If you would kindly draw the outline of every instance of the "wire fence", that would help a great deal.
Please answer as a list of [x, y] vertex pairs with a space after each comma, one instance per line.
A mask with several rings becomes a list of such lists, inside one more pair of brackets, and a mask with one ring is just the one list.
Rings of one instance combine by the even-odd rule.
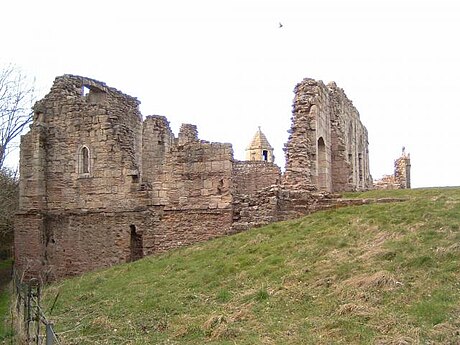
[[54, 331], [53, 324], [46, 316], [40, 305], [41, 301], [41, 286], [39, 280], [33, 279], [26, 283], [14, 272], [13, 277], [14, 289], [16, 297], [16, 310], [19, 317], [19, 322], [23, 327], [21, 332], [25, 342], [30, 345], [49, 345], [60, 344], [58, 337]]

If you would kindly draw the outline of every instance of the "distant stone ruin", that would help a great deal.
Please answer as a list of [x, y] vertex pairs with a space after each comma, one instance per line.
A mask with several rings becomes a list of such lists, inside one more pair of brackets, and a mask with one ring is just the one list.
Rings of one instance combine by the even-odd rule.
[[196, 125], [183, 124], [176, 138], [164, 116], [152, 115], [143, 119], [138, 108], [140, 101], [98, 81], [73, 75], [64, 75], [56, 79], [49, 93], [34, 106], [34, 118], [29, 132], [22, 136], [20, 162], [20, 209], [15, 222], [15, 267], [26, 275], [51, 280], [137, 259], [174, 248], [245, 230], [251, 227], [304, 215], [314, 211], [338, 205], [337, 192], [371, 189], [373, 185], [369, 170], [368, 133], [360, 120], [358, 112], [342, 90], [333, 83], [327, 85], [312, 79], [305, 79], [296, 86], [289, 140], [285, 146], [286, 163], [285, 174], [274, 162], [273, 149], [259, 128], [248, 148], [246, 161], [235, 161], [231, 144], [210, 142], [199, 139]]
[[379, 179], [374, 182], [374, 189], [410, 189], [411, 187], [410, 168], [411, 170], [410, 154], [405, 154], [405, 148], [403, 147], [401, 156], [395, 160], [394, 165], [394, 175], [386, 175]]

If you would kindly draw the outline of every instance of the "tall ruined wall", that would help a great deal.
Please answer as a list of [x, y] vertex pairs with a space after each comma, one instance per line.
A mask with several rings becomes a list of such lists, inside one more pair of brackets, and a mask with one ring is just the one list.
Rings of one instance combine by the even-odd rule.
[[367, 131], [360, 121], [358, 112], [342, 90], [333, 83], [326, 86], [323, 82], [307, 78], [295, 87], [295, 94], [293, 106], [292, 122], [289, 139], [285, 146], [286, 162], [286, 170], [283, 181], [284, 185], [298, 188], [331, 191], [362, 190], [371, 187], [369, 168]]
[[317, 185], [317, 142], [319, 137], [323, 136], [325, 145], [322, 158], [330, 161], [330, 130], [327, 124], [327, 119], [330, 113], [328, 95], [327, 90], [322, 82], [318, 82], [308, 78], [297, 84], [294, 90], [295, 94], [294, 98], [291, 122], [288, 141], [285, 146], [286, 165], [283, 183], [287, 186], [305, 189], [315, 189]]
[[[20, 209], [15, 221], [15, 242], [17, 267], [30, 272], [40, 272], [46, 275], [52, 264], [53, 256], [48, 254], [50, 243], [47, 238], [52, 238], [53, 228], [48, 221], [53, 216], [57, 216], [56, 229], [61, 229], [60, 220], [64, 220], [69, 212], [106, 211], [114, 212], [125, 211], [137, 207], [140, 199], [136, 193], [138, 178], [141, 167], [140, 151], [141, 135], [141, 116], [138, 110], [139, 102], [135, 99], [92, 79], [68, 75], [57, 77], [49, 93], [34, 106], [34, 116], [29, 133], [21, 137], [20, 176]], [[77, 234], [91, 248], [91, 236], [84, 236], [84, 231], [74, 229], [64, 235], [69, 238]], [[76, 257], [84, 258], [87, 253], [83, 251], [77, 252]], [[98, 222], [99, 233], [104, 234], [105, 229]], [[70, 254], [73, 247], [62, 245]], [[59, 266], [64, 265], [65, 261], [59, 261]], [[97, 247], [92, 247], [95, 254]]]
[[331, 105], [332, 116], [331, 120], [332, 140], [332, 173], [333, 191], [342, 191], [365, 190], [371, 188], [372, 183], [369, 166], [368, 133], [366, 129], [361, 122], [359, 113], [352, 103], [347, 97], [342, 89], [337, 87], [336, 83], [329, 83], [328, 87], [331, 98]]

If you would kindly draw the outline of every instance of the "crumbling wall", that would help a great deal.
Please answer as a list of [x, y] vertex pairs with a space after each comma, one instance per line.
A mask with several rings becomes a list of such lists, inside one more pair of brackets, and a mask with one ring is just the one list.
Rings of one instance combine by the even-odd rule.
[[410, 173], [411, 167], [410, 154], [405, 154], [405, 148], [403, 147], [402, 153], [400, 157], [394, 161], [394, 175], [385, 175], [380, 179], [374, 181], [374, 189], [402, 189], [411, 188], [411, 182]]
[[232, 161], [233, 151], [230, 144], [212, 143], [200, 141], [194, 141], [173, 147], [164, 167], [166, 174], [164, 183], [166, 184], [168, 202], [167, 209], [177, 209], [218, 208], [223, 209], [231, 206], [231, 195], [230, 191], [232, 170]]
[[283, 181], [284, 187], [298, 188], [308, 190], [340, 191], [355, 190], [362, 190], [370, 188], [372, 182], [370, 177], [369, 166], [367, 131], [360, 121], [358, 112], [342, 90], [333, 83], [326, 85], [321, 81], [306, 78], [296, 86], [293, 107], [292, 122], [289, 139], [285, 146], [286, 162], [286, 170]]
[[[312, 190], [316, 189], [317, 183], [317, 139], [322, 136], [326, 147], [330, 149], [329, 132], [326, 124], [329, 111], [329, 104], [327, 96], [327, 90], [322, 82], [318, 82], [312, 79], [306, 78], [300, 83], [296, 85], [293, 106], [291, 127], [289, 131], [289, 137], [284, 149], [286, 158], [286, 163], [283, 184], [292, 188], [308, 189]], [[328, 153], [329, 149], [324, 150]]]
[[396, 160], [394, 164], [395, 169], [394, 172], [395, 179], [397, 183], [401, 189], [411, 188], [410, 170], [411, 168], [410, 158], [410, 154], [406, 154], [404, 148], [403, 149], [401, 157]]
[[359, 113], [352, 103], [347, 97], [342, 89], [338, 87], [335, 83], [329, 83], [328, 87], [331, 98], [331, 109], [332, 115], [331, 119], [332, 141], [332, 175], [333, 191], [343, 191], [364, 190], [372, 188], [372, 180], [370, 174], [369, 163], [368, 134], [367, 130], [361, 122]]
[[[21, 200], [23, 209], [32, 209], [33, 205], [39, 198], [44, 199], [39, 208], [44, 209], [125, 209], [134, 205], [136, 199], [132, 196], [140, 169], [141, 116], [138, 110], [139, 102], [135, 99], [92, 79], [66, 75], [56, 79], [49, 94], [34, 106], [35, 117], [30, 132], [22, 137], [24, 154], [21, 160]], [[82, 153], [85, 149], [87, 156], [86, 169], [82, 167]], [[84, 93], [85, 88], [89, 88], [89, 94]], [[40, 188], [28, 188], [32, 185]], [[37, 145], [41, 150], [36, 150]]]

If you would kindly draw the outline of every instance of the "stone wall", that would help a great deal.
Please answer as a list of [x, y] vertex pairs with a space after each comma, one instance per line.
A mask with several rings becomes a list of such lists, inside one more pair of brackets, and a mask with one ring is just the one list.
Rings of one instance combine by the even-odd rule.
[[374, 189], [402, 189], [411, 188], [411, 180], [410, 173], [411, 167], [410, 154], [405, 154], [405, 148], [403, 147], [402, 153], [400, 157], [394, 161], [394, 175], [385, 175], [381, 178], [375, 181], [374, 182]]
[[369, 170], [368, 143], [367, 129], [361, 123], [358, 112], [342, 90], [333, 83], [326, 85], [321, 81], [306, 78], [295, 87], [292, 122], [289, 139], [285, 146], [286, 162], [286, 172], [284, 176], [284, 185], [304, 189], [318, 189], [328, 191], [366, 190], [372, 187], [372, 181]]
[[231, 232], [232, 218], [232, 208], [220, 209], [215, 208], [213, 209], [203, 209], [173, 210], [165, 211], [161, 218], [161, 222], [158, 228], [155, 232], [155, 252], [161, 252], [198, 242], [206, 241], [220, 236], [227, 235]]
[[281, 180], [281, 170], [277, 165], [264, 161], [234, 161], [232, 174], [233, 194], [236, 195], [252, 195], [270, 186], [279, 184]]

